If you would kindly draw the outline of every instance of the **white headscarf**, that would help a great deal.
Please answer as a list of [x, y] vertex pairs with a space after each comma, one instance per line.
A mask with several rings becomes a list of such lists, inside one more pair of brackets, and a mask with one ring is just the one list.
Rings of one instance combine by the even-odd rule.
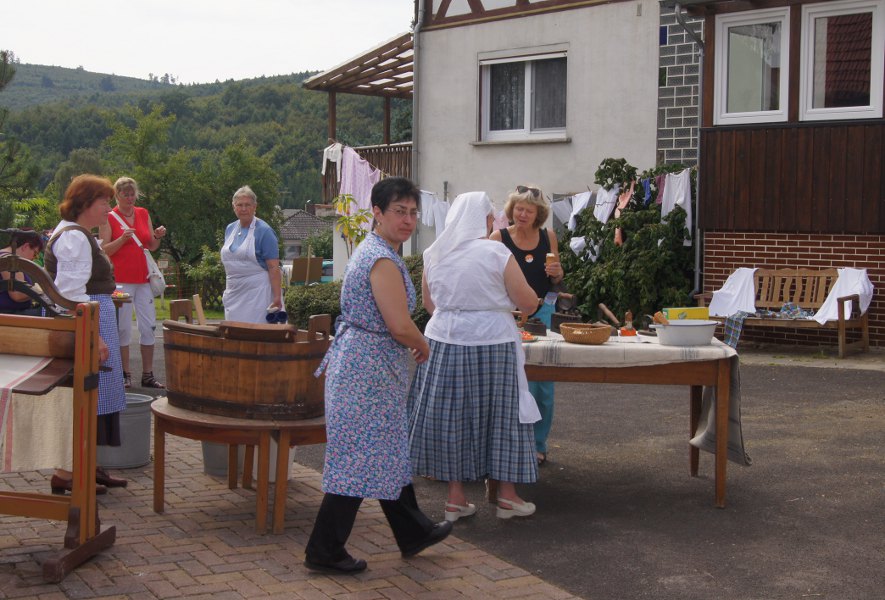
[[437, 264], [446, 256], [466, 241], [487, 237], [488, 233], [487, 217], [493, 210], [493, 205], [486, 192], [469, 192], [456, 196], [447, 214], [444, 231], [439, 235], [434, 243], [424, 251], [424, 257], [425, 268], [430, 264]]

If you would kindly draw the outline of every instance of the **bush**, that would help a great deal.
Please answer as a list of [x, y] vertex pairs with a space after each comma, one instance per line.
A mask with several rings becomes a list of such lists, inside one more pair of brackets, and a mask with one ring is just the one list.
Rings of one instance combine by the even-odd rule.
[[335, 281], [326, 283], [320, 283], [304, 286], [291, 286], [286, 294], [285, 302], [289, 323], [306, 330], [310, 316], [320, 314], [330, 314], [332, 318], [333, 330], [335, 321], [340, 314], [341, 282]]
[[[286, 294], [285, 303], [290, 323], [300, 328], [306, 328], [310, 315], [321, 314], [331, 314], [333, 324], [341, 312], [340, 307], [341, 281], [322, 283], [306, 286], [292, 286]], [[417, 306], [412, 318], [422, 332], [430, 316], [422, 305], [421, 288], [421, 279], [423, 271], [423, 259], [421, 255], [412, 255], [404, 259], [417, 294]]]
[[423, 256], [420, 254], [417, 254], [405, 257], [404, 261], [409, 271], [410, 277], [415, 288], [417, 298], [416, 307], [412, 317], [418, 328], [423, 332], [430, 317], [429, 313], [425, 309], [423, 305], [422, 287], [421, 285], [423, 273]]
[[[650, 314], [667, 306], [684, 306], [688, 302], [692, 286], [694, 248], [682, 245], [688, 234], [685, 224], [686, 212], [678, 207], [662, 222], [660, 206], [655, 204], [656, 188], [648, 205], [643, 202], [643, 187], [637, 183], [633, 197], [619, 218], [612, 217], [605, 225], [599, 222], [589, 208], [578, 215], [576, 230], [559, 232], [561, 260], [565, 271], [565, 284], [569, 292], [576, 294], [583, 321], [596, 320], [598, 303], [604, 303], [621, 319], [627, 310], [633, 311], [635, 322], [639, 324], [641, 315]], [[636, 170], [622, 160], [607, 159], [599, 167], [597, 184], [624, 176], [635, 177]], [[595, 262], [584, 256], [578, 257], [571, 250], [569, 244], [572, 237], [585, 237], [588, 249], [595, 248], [597, 258]], [[649, 177], [665, 172], [677, 172], [685, 168], [680, 165], [668, 165], [644, 172], [639, 178]], [[621, 228], [624, 243], [621, 247], [614, 244], [614, 230]]]

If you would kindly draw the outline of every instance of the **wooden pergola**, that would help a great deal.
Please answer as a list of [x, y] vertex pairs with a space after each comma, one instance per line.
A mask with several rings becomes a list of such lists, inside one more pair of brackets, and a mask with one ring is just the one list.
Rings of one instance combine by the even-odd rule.
[[331, 69], [307, 79], [302, 85], [307, 89], [327, 92], [329, 117], [328, 128], [330, 139], [336, 139], [336, 93], [357, 94], [384, 98], [384, 125], [383, 134], [384, 144], [390, 144], [390, 98], [411, 99], [413, 90], [413, 40], [411, 32], [407, 32], [383, 43], [378, 46]]

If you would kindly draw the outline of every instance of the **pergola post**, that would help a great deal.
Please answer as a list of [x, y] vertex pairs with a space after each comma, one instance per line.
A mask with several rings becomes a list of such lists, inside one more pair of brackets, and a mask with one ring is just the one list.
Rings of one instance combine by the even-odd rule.
[[336, 110], [336, 91], [328, 91], [328, 136], [330, 140], [336, 140], [337, 117]]
[[383, 142], [386, 146], [390, 144], [391, 110], [391, 98], [385, 95], [384, 100]]

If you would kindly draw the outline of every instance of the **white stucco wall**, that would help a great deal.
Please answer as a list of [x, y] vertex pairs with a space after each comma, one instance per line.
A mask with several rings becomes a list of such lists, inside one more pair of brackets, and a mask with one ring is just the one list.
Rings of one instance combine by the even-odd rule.
[[[413, 176], [420, 187], [442, 196], [444, 182], [448, 182], [449, 200], [462, 192], [480, 190], [488, 192], [498, 206], [503, 206], [508, 192], [518, 184], [535, 183], [547, 193], [576, 193], [596, 188], [593, 175], [602, 158], [625, 158], [640, 170], [654, 166], [657, 118], [659, 8], [657, 1], [643, 0], [604, 5], [420, 33], [417, 73], [418, 80], [417, 171]], [[567, 143], [475, 145], [479, 138], [479, 54], [487, 52], [568, 43]], [[422, 227], [418, 246], [423, 249], [435, 238], [432, 231]]]

